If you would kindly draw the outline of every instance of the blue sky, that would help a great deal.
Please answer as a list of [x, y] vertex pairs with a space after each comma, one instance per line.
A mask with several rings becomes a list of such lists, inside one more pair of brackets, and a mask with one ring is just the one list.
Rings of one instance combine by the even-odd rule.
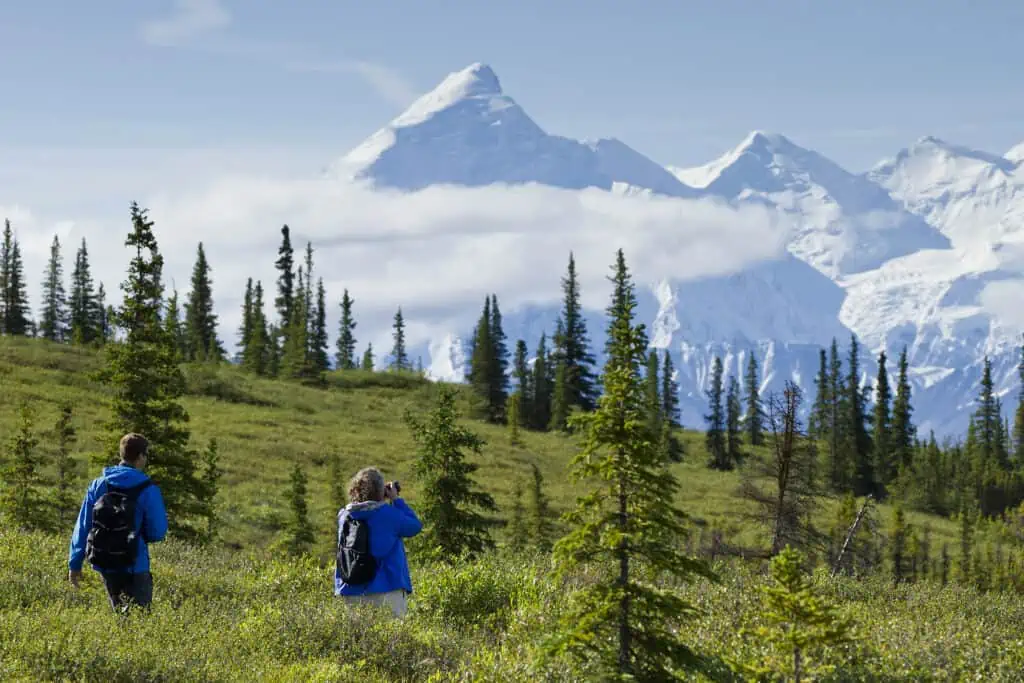
[[857, 171], [928, 133], [999, 153], [1024, 139], [1024, 94], [1019, 36], [1024, 24], [1024, 3], [739, 1], [621, 3], [602, 0], [520, 0], [515, 3], [304, 0], [103, 0], [93, 3], [36, 0], [0, 6], [0, 81], [5, 85], [0, 117], [0, 151], [137, 148], [272, 150], [297, 169], [341, 155], [398, 112], [411, 95], [430, 89], [448, 73], [476, 60], [492, 64], [507, 90], [547, 130], [574, 137], [616, 136], [666, 165], [695, 165], [721, 154], [753, 127], [781, 132]]

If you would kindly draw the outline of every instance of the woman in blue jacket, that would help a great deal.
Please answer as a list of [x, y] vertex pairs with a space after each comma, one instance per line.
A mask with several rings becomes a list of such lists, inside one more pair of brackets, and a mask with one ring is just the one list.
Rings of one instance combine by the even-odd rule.
[[407, 611], [406, 596], [413, 591], [403, 540], [419, 533], [423, 527], [417, 516], [399, 495], [398, 487], [386, 482], [378, 468], [361, 469], [350, 481], [348, 489], [349, 504], [338, 512], [338, 545], [342, 544], [342, 532], [347, 519], [365, 521], [369, 531], [369, 550], [377, 565], [375, 574], [369, 582], [358, 585], [347, 584], [342, 578], [340, 568], [336, 567], [335, 580], [335, 594], [353, 603], [369, 603], [390, 607], [395, 617], [404, 617]]

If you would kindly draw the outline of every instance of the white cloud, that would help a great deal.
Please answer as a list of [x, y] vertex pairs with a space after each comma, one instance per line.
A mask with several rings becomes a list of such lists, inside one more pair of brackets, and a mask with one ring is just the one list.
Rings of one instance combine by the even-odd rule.
[[[400, 304], [407, 319], [409, 343], [438, 342], [447, 334], [467, 332], [485, 293], [496, 292], [507, 315], [522, 305], [556, 303], [560, 297], [559, 283], [570, 250], [575, 253], [585, 307], [601, 310], [607, 303], [609, 270], [616, 249], [622, 247], [638, 285], [651, 285], [665, 278], [680, 280], [731, 273], [782, 253], [787, 230], [776, 214], [758, 207], [732, 208], [715, 201], [617, 196], [597, 189], [577, 192], [538, 186], [468, 188], [434, 187], [415, 193], [383, 191], [330, 179], [284, 180], [269, 177], [227, 176], [200, 191], [179, 190], [152, 197], [147, 203], [166, 265], [165, 280], [174, 280], [184, 295], [198, 241], [203, 240], [213, 270], [214, 288], [223, 339], [233, 348], [245, 278], [263, 280], [270, 312], [276, 275], [273, 268], [282, 224], [289, 223], [297, 253], [311, 240], [314, 246], [316, 275], [324, 277], [332, 323], [344, 287], [355, 297], [361, 347], [372, 340], [376, 349], [387, 350], [392, 314]], [[23, 241], [30, 284], [38, 285], [54, 230], [61, 234], [68, 269], [82, 235], [88, 238], [94, 275], [103, 280], [109, 294], [116, 294], [130, 255], [122, 245], [129, 226], [127, 206], [119, 217], [79, 222], [48, 223], [24, 211], [12, 217]]]
[[172, 47], [186, 44], [195, 38], [214, 30], [227, 26], [231, 21], [231, 15], [219, 0], [175, 0], [173, 12], [170, 16], [144, 23], [141, 29], [141, 34], [144, 41], [150, 44], [167, 47]]

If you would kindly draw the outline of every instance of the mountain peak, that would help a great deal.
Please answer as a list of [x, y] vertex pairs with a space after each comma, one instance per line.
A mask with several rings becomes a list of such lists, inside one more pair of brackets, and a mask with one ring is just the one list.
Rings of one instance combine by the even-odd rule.
[[1020, 143], [1009, 150], [1003, 157], [1016, 164], [1018, 164], [1024, 161], [1024, 143]]
[[504, 96], [500, 82], [495, 72], [489, 65], [480, 62], [476, 62], [461, 70], [450, 73], [439, 85], [419, 98], [402, 114], [392, 122], [393, 126], [401, 127], [415, 125], [421, 123], [437, 113], [467, 101], [496, 101], [496, 106], [507, 106], [511, 101]]
[[738, 148], [743, 150], [752, 149], [764, 149], [777, 151], [781, 149], [792, 148], [797, 147], [789, 139], [780, 134], [772, 133], [760, 130], [754, 130], [749, 133]]

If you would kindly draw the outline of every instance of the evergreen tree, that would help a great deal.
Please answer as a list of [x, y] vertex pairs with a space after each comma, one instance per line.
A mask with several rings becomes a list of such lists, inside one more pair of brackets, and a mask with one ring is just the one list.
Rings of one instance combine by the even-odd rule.
[[177, 290], [173, 290], [171, 296], [168, 298], [163, 318], [163, 324], [167, 334], [170, 339], [176, 360], [182, 360], [186, 358], [187, 350], [187, 339], [184, 328], [182, 324], [180, 310], [178, 304], [178, 295]]
[[223, 473], [219, 465], [219, 455], [217, 438], [210, 439], [203, 455], [204, 469], [202, 477], [203, 488], [200, 503], [201, 514], [205, 521], [205, 528], [200, 536], [200, 540], [207, 543], [213, 541], [216, 535], [217, 517], [216, 499], [219, 489], [219, 482]]
[[659, 358], [656, 350], [650, 350], [647, 355], [646, 371], [644, 377], [647, 424], [650, 434], [661, 435], [661, 425], [664, 420], [663, 411], [663, 404], [660, 394]]
[[30, 315], [20, 245], [13, 233], [10, 222], [6, 220], [0, 252], [0, 315], [0, 332], [10, 335], [27, 335], [30, 328]]
[[120, 437], [129, 432], [144, 434], [149, 442], [148, 472], [153, 479], [159, 482], [167, 510], [172, 536], [188, 536], [194, 534], [188, 522], [200, 511], [198, 503], [204, 487], [196, 474], [195, 455], [189, 447], [188, 414], [179, 402], [185, 388], [184, 376], [177, 362], [172, 339], [161, 324], [160, 313], [163, 296], [162, 273], [163, 261], [145, 211], [133, 202], [131, 206], [132, 229], [124, 245], [134, 250], [126, 281], [122, 282], [123, 302], [116, 314], [118, 326], [126, 333], [124, 343], [107, 345], [108, 365], [103, 377], [112, 391], [112, 419], [107, 423], [108, 447], [100, 458], [103, 463], [113, 463]]
[[828, 439], [830, 480], [834, 490], [844, 492], [850, 489], [852, 482], [852, 463], [845, 457], [846, 451], [842, 448], [843, 440], [843, 403], [846, 393], [842, 389], [842, 369], [837, 340], [833, 337], [829, 353], [828, 392], [828, 423], [826, 432]]
[[567, 364], [563, 357], [557, 357], [555, 366], [550, 407], [550, 415], [548, 428], [553, 431], [568, 431], [569, 427], [570, 405], [570, 390]]
[[312, 367], [315, 374], [319, 375], [329, 370], [329, 358], [328, 353], [329, 343], [326, 319], [326, 294], [322, 278], [318, 278], [317, 287], [315, 313], [313, 317], [312, 333], [310, 342]]
[[551, 422], [552, 390], [552, 370], [546, 344], [546, 335], [542, 333], [537, 345], [532, 372], [532, 379], [531, 426], [537, 430], [546, 430]]
[[117, 325], [117, 316], [114, 307], [106, 305], [106, 296], [103, 282], [98, 285], [96, 296], [96, 306], [93, 320], [96, 338], [101, 345], [113, 340], [114, 336], [114, 332]]
[[408, 413], [406, 418], [418, 448], [414, 469], [423, 486], [419, 505], [424, 525], [421, 543], [445, 560], [455, 560], [465, 552], [472, 556], [494, 547], [489, 531], [491, 523], [481, 512], [494, 512], [497, 507], [491, 495], [479, 489], [472, 476], [479, 466], [467, 461], [464, 450], [479, 453], [484, 442], [480, 437], [458, 424], [454, 390], [443, 385], [438, 388], [438, 403], [424, 422]]
[[808, 425], [808, 433], [811, 438], [820, 439], [829, 432], [831, 399], [830, 394], [831, 384], [826, 349], [819, 349], [819, 369], [815, 381], [816, 393]]
[[[294, 254], [290, 238], [290, 228], [285, 224], [281, 229], [282, 241], [278, 251], [278, 258], [275, 263], [275, 267], [279, 273], [277, 283], [277, 295], [274, 302], [278, 315], [278, 327], [282, 332], [282, 336], [286, 336], [293, 319], [293, 306], [295, 291], [295, 279]], [[281, 339], [282, 345], [283, 347], [285, 339]]]
[[656, 576], [684, 580], [695, 573], [713, 576], [703, 563], [685, 557], [680, 550], [686, 515], [672, 504], [678, 485], [646, 424], [646, 403], [641, 368], [645, 361], [647, 341], [643, 326], [634, 324], [636, 300], [633, 286], [620, 251], [616, 261], [612, 301], [608, 310], [615, 315], [603, 378], [604, 393], [595, 412], [573, 415], [573, 423], [584, 434], [581, 451], [571, 462], [573, 480], [594, 482], [594, 489], [578, 498], [577, 508], [565, 517], [573, 529], [554, 546], [559, 576], [563, 577], [584, 565], [595, 569], [594, 579], [578, 593], [560, 620], [561, 630], [548, 651], [568, 654], [599, 670], [602, 678], [646, 680], [669, 680], [677, 670], [694, 667], [699, 657], [679, 638], [681, 624], [694, 615], [694, 608], [675, 591], [644, 579]]
[[33, 417], [28, 404], [22, 404], [17, 429], [10, 434], [7, 449], [7, 457], [2, 470], [4, 487], [0, 489], [0, 511], [6, 514], [17, 528], [27, 531], [47, 527], [41, 463], [35, 452], [38, 440], [33, 431]]
[[669, 352], [665, 349], [662, 366], [662, 384], [661, 393], [663, 404], [663, 415], [666, 422], [670, 427], [680, 427], [679, 394], [679, 387], [675, 377], [675, 370]]
[[874, 474], [872, 470], [870, 436], [867, 430], [865, 398], [860, 385], [859, 345], [855, 335], [851, 335], [851, 341], [848, 359], [848, 373], [846, 381], [844, 406], [845, 410], [845, 418], [843, 428], [845, 438], [844, 447], [848, 461], [853, 464], [854, 477], [853, 488], [855, 496], [862, 496], [875, 491]]
[[499, 422], [505, 419], [505, 407], [508, 395], [509, 385], [508, 370], [509, 362], [506, 338], [502, 325], [502, 319], [496, 295], [492, 294], [491, 299], [489, 327], [490, 347], [489, 351], [490, 359], [489, 370], [490, 374], [489, 387], [490, 391], [489, 400], [492, 415], [494, 420]]
[[55, 235], [51, 244], [50, 255], [44, 277], [42, 288], [42, 310], [40, 326], [40, 333], [43, 338], [55, 342], [63, 342], [69, 339], [67, 302], [63, 280], [63, 261], [61, 255], [59, 238]]
[[525, 340], [519, 339], [516, 343], [513, 364], [513, 373], [516, 383], [515, 393], [518, 397], [519, 412], [518, 417], [518, 424], [523, 427], [530, 426], [533, 412], [533, 396], [532, 383], [533, 377], [528, 361], [528, 352]]
[[253, 281], [250, 276], [247, 280], [243, 298], [242, 313], [242, 320], [238, 331], [239, 337], [239, 341], [238, 346], [240, 350], [240, 356], [244, 357], [246, 348], [249, 346], [253, 331], [254, 320]]
[[311, 243], [308, 240], [304, 254], [305, 274], [304, 282], [301, 284], [306, 308], [305, 333], [307, 345], [307, 359], [309, 363], [313, 364], [313, 340], [315, 323], [316, 309], [313, 286], [313, 249]]
[[81, 245], [76, 253], [75, 264], [72, 274], [69, 302], [69, 314], [72, 342], [79, 344], [90, 344], [102, 339], [102, 326], [100, 320], [105, 312], [98, 300], [91, 274], [86, 241], [83, 237]]
[[760, 382], [758, 374], [758, 364], [754, 354], [750, 352], [745, 377], [745, 430], [748, 443], [752, 446], [760, 446], [763, 441], [763, 408], [760, 396]]
[[531, 463], [531, 470], [532, 474], [530, 496], [530, 536], [536, 548], [542, 552], [549, 552], [552, 547], [552, 541], [554, 533], [553, 516], [550, 508], [549, 501], [543, 490], [543, 477], [536, 463]]
[[726, 445], [727, 457], [730, 464], [730, 469], [738, 465], [742, 458], [740, 446], [741, 440], [741, 410], [740, 385], [735, 375], [730, 375], [727, 385], [726, 402]]
[[899, 583], [905, 579], [909, 557], [907, 552], [908, 528], [904, 512], [901, 505], [897, 503], [894, 507], [889, 534], [889, 545], [891, 566], [894, 583]]
[[361, 370], [371, 372], [375, 370], [375, 362], [372, 343], [368, 343], [361, 360]]
[[353, 315], [353, 301], [346, 287], [344, 291], [340, 306], [341, 312], [339, 327], [339, 335], [337, 341], [337, 347], [336, 366], [342, 370], [350, 370], [356, 368], [356, 339], [353, 332], [357, 325]]
[[725, 433], [726, 427], [726, 415], [723, 403], [723, 368], [721, 358], [716, 356], [712, 364], [711, 385], [708, 392], [709, 402], [709, 412], [705, 417], [707, 427], [705, 441], [709, 459], [708, 466], [714, 469], [727, 470], [733, 467], [728, 455]]
[[310, 524], [307, 499], [307, 478], [299, 463], [294, 463], [290, 479], [290, 486], [286, 494], [291, 514], [287, 526], [286, 549], [291, 555], [296, 556], [308, 553], [316, 540], [314, 531]]
[[877, 485], [875, 493], [880, 494], [888, 487], [895, 477], [897, 469], [892, 456], [891, 430], [892, 428], [890, 411], [891, 393], [886, 367], [887, 359], [884, 349], [880, 354], [878, 360], [878, 373], [875, 385], [875, 402], [872, 422], [873, 434], [873, 464], [874, 476]]
[[395, 371], [405, 371], [410, 369], [406, 347], [405, 334], [405, 325], [401, 307], [399, 307], [395, 314], [392, 327], [393, 331], [392, 337], [393, 343], [391, 354], [391, 363], [390, 368]]
[[309, 304], [305, 297], [305, 275], [301, 267], [296, 276], [296, 286], [292, 301], [292, 318], [283, 336], [284, 343], [281, 359], [281, 373], [286, 377], [294, 379], [303, 379], [311, 377], [313, 372], [308, 352], [309, 348], [308, 339], [308, 310]]
[[788, 546], [770, 561], [772, 584], [761, 589], [763, 604], [762, 614], [767, 624], [751, 631], [743, 630], [743, 635], [750, 636], [767, 646], [769, 653], [756, 665], [741, 664], [736, 666], [754, 680], [817, 680], [832, 673], [836, 667], [828, 663], [829, 652], [854, 641], [851, 620], [842, 616], [834, 605], [815, 593], [814, 585], [801, 568], [805, 558], [798, 552]]
[[507, 418], [507, 422], [510, 444], [515, 445], [520, 445], [520, 396], [518, 392], [514, 392], [508, 396], [505, 413]]
[[892, 459], [897, 467], [910, 468], [913, 456], [913, 446], [916, 436], [915, 430], [911, 420], [912, 411], [911, 400], [911, 389], [908, 377], [908, 367], [907, 350], [905, 346], [901, 352], [898, 363], [898, 376], [896, 394], [892, 408], [892, 417], [889, 436]]
[[563, 306], [554, 340], [555, 349], [554, 353], [556, 368], [559, 361], [564, 361], [565, 371], [566, 393], [569, 407], [576, 406], [585, 411], [594, 410], [598, 393], [595, 374], [593, 368], [595, 361], [589, 349], [589, 341], [580, 298], [579, 284], [577, 278], [574, 257], [571, 252], [566, 275], [561, 282], [563, 293]]
[[1024, 469], [1024, 344], [1022, 344], [1019, 351], [1019, 359], [1017, 368], [1019, 385], [1018, 392], [1018, 404], [1015, 411], [1013, 433], [1013, 447], [1015, 466], [1018, 469]]
[[253, 290], [250, 317], [250, 330], [247, 342], [242, 355], [242, 365], [245, 370], [257, 375], [268, 375], [272, 351], [270, 341], [270, 335], [264, 310], [263, 291], [261, 281], [257, 281]]
[[217, 337], [217, 316], [214, 310], [212, 290], [211, 270], [206, 258], [202, 242], [197, 246], [197, 254], [191, 278], [191, 288], [185, 308], [186, 359], [190, 361], [218, 361], [224, 358], [224, 349]]
[[495, 374], [492, 369], [494, 348], [491, 336], [492, 329], [491, 318], [491, 297], [485, 297], [485, 303], [471, 339], [470, 360], [467, 376], [467, 380], [475, 395], [476, 400], [473, 411], [477, 416], [492, 421], [496, 420], [491, 402], [492, 392], [491, 384]]
[[78, 475], [77, 463], [72, 455], [71, 450], [76, 440], [76, 431], [72, 423], [72, 408], [70, 404], [63, 404], [54, 429], [54, 438], [56, 446], [55, 469], [55, 486], [53, 506], [56, 517], [56, 528], [60, 531], [66, 530], [76, 516], [80, 503], [76, 487]]
[[1002, 427], [1002, 421], [1000, 405], [995, 393], [991, 370], [991, 360], [986, 356], [984, 360], [983, 370], [976, 411], [973, 417], [973, 421], [975, 426], [978, 449], [975, 460], [980, 463], [982, 467], [1001, 468], [1006, 467], [1005, 453], [1001, 452], [1000, 446]]

